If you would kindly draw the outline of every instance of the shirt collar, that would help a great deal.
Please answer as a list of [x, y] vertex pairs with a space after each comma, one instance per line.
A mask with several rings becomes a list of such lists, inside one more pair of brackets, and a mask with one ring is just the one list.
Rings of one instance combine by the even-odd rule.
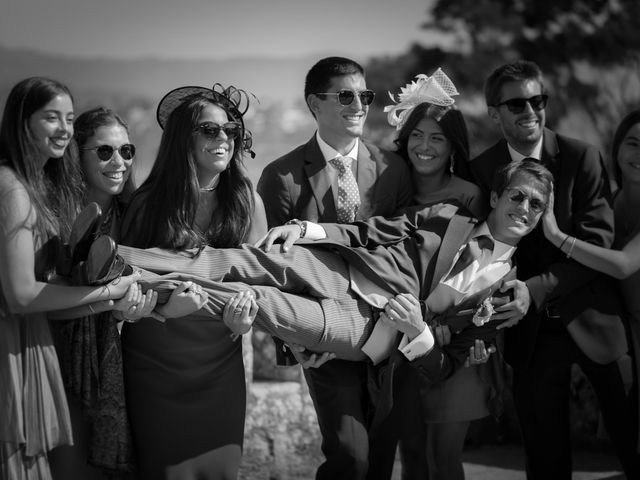
[[[335, 158], [339, 156], [343, 156], [336, 150], [324, 141], [321, 137], [318, 131], [316, 131], [316, 138], [321, 152], [326, 162]], [[353, 148], [344, 156], [352, 159], [352, 161], [357, 161], [358, 155], [358, 150], [359, 142], [356, 138]]]
[[493, 237], [486, 221], [484, 221], [473, 228], [469, 240], [470, 240], [479, 236], [485, 235], [491, 238], [494, 242], [494, 246], [492, 256], [492, 262], [497, 261], [505, 261], [509, 260], [517, 247], [497, 240]]
[[509, 153], [512, 161], [517, 161], [521, 160], [525, 158], [533, 158], [539, 161], [541, 160], [542, 147], [543, 143], [543, 137], [542, 135], [530, 155], [524, 155], [519, 152], [512, 147], [511, 144], [507, 143]]

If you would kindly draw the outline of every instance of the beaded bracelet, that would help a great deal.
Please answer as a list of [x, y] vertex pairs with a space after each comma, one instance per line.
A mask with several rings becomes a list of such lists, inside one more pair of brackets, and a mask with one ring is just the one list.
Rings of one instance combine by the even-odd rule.
[[569, 249], [566, 255], [566, 259], [570, 259], [575, 245], [576, 239], [576, 237], [572, 237], [572, 241]]

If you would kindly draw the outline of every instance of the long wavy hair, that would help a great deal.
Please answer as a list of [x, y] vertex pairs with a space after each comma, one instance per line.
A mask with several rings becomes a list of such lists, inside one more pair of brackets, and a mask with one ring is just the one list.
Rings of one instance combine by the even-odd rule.
[[458, 109], [439, 107], [426, 102], [416, 106], [408, 116], [400, 130], [397, 137], [394, 141], [397, 148], [396, 152], [406, 161], [410, 169], [413, 168], [409, 158], [407, 147], [409, 138], [412, 132], [423, 118], [430, 118], [436, 121], [442, 130], [445, 137], [451, 142], [454, 161], [453, 168], [454, 173], [457, 173], [457, 166], [460, 162], [465, 166], [469, 161], [469, 143], [468, 130], [462, 113]]
[[36, 232], [43, 240], [58, 234], [66, 241], [71, 225], [79, 210], [82, 194], [82, 186], [77, 147], [71, 141], [61, 158], [49, 158], [43, 166], [29, 123], [31, 116], [58, 95], [67, 95], [73, 103], [73, 97], [66, 86], [54, 80], [42, 77], [31, 77], [21, 81], [12, 88], [6, 102], [0, 127], [0, 164], [10, 167], [27, 190], [33, 207], [37, 215]]
[[204, 233], [195, 228], [195, 216], [200, 194], [195, 161], [191, 154], [193, 133], [197, 126], [202, 111], [209, 104], [217, 105], [225, 111], [231, 120], [237, 120], [226, 105], [201, 95], [193, 95], [186, 98], [172, 111], [167, 119], [155, 163], [147, 179], [131, 198], [130, 206], [138, 205], [144, 212], [138, 216], [140, 223], [136, 226], [140, 236], [136, 239], [136, 245], [143, 248], [158, 247], [180, 250], [187, 248], [201, 248], [207, 245], [222, 247], [239, 246], [246, 238], [250, 229], [250, 220], [254, 205], [253, 188], [242, 163], [244, 133], [234, 141], [234, 150], [228, 168], [219, 174], [220, 179], [217, 188], [218, 207], [213, 212], [209, 229]]

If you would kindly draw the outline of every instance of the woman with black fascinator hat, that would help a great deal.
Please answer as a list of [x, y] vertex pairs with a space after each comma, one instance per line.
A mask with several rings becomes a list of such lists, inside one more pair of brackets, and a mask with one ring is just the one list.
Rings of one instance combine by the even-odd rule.
[[[146, 319], [134, 325], [125, 325], [122, 336], [127, 400], [139, 462], [140, 478], [204, 478], [209, 479], [236, 478], [242, 451], [246, 394], [241, 342], [231, 337], [225, 324], [189, 316], [162, 323]], [[164, 130], [155, 163], [148, 178], [132, 197], [123, 218], [121, 243], [141, 248], [158, 247], [178, 251], [207, 246], [234, 247], [246, 242], [254, 242], [266, 233], [266, 219], [261, 199], [255, 192], [242, 163], [243, 153], [251, 152], [251, 134], [245, 127], [243, 117], [249, 107], [249, 96], [244, 91], [215, 84], [213, 88], [183, 87], [171, 91], [159, 102], [156, 119]], [[256, 305], [251, 295], [240, 293], [228, 305], [241, 316], [255, 315]]]

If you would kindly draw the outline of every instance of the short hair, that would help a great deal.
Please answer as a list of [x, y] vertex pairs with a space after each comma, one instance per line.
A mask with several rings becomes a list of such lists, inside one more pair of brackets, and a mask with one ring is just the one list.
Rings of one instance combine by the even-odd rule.
[[409, 162], [407, 147], [409, 137], [420, 121], [425, 118], [430, 118], [436, 121], [442, 130], [446, 138], [451, 142], [456, 161], [465, 163], [469, 161], [469, 139], [467, 126], [462, 112], [454, 108], [442, 107], [439, 108], [427, 102], [425, 102], [416, 106], [407, 118], [400, 130], [397, 137], [394, 141], [397, 147], [396, 152], [408, 162]]
[[95, 135], [96, 131], [101, 127], [117, 125], [121, 126], [129, 135], [129, 129], [128, 125], [117, 113], [110, 109], [102, 106], [98, 106], [82, 113], [78, 116], [74, 122], [74, 137], [79, 148], [81, 148], [87, 143], [88, 139]]
[[355, 61], [344, 57], [337, 57], [327, 57], [320, 60], [310, 68], [305, 78], [304, 95], [305, 103], [309, 95], [317, 93], [323, 93], [327, 91], [333, 78], [340, 76], [355, 74], [365, 75], [363, 67]]
[[507, 83], [533, 79], [537, 81], [541, 87], [541, 93], [545, 93], [545, 89], [542, 72], [538, 65], [533, 62], [525, 60], [518, 60], [514, 62], [502, 65], [494, 70], [485, 81], [484, 90], [485, 98], [487, 106], [496, 106], [501, 100], [501, 92], [503, 85]]
[[612, 148], [612, 159], [614, 171], [614, 177], [619, 188], [622, 184], [622, 172], [618, 164], [618, 155], [621, 144], [628, 132], [635, 124], [640, 123], [640, 108], [631, 112], [625, 116], [618, 126], [613, 137]]
[[539, 182], [543, 186], [545, 196], [547, 199], [553, 190], [553, 175], [548, 169], [537, 160], [528, 157], [521, 160], [512, 161], [500, 168], [496, 173], [493, 180], [492, 191], [497, 193], [500, 197], [515, 176], [521, 175], [526, 176], [535, 181]]

